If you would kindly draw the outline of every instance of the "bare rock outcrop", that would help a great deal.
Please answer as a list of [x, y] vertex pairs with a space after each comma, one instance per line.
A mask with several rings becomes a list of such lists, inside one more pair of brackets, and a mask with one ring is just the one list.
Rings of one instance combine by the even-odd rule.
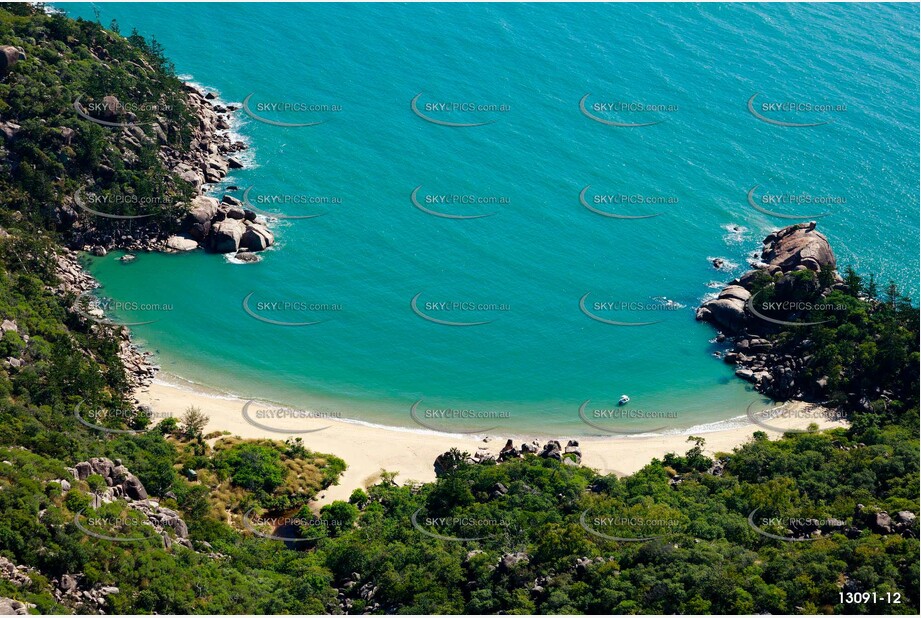
[[126, 497], [135, 500], [144, 500], [148, 499], [148, 493], [139, 479], [117, 460], [113, 461], [107, 458], [100, 458], [96, 457], [76, 464], [74, 468], [76, 480], [83, 481], [92, 474], [97, 474], [103, 477], [108, 487], [112, 489], [112, 494], [114, 498]]
[[23, 50], [19, 48], [7, 45], [2, 45], [0, 48], [0, 74], [8, 72], [21, 60], [25, 60], [27, 56]]
[[814, 271], [836, 268], [836, 259], [832, 249], [826, 237], [816, 230], [816, 222], [809, 222], [786, 227], [768, 236], [764, 241], [765, 246], [762, 252], [762, 259], [767, 265], [779, 267], [783, 273], [804, 268]]
[[34, 608], [36, 606], [30, 603], [26, 603], [7, 597], [0, 597], [0, 615], [28, 615], [30, 608]]
[[[827, 238], [816, 230], [815, 221], [788, 226], [770, 234], [764, 240], [760, 260], [755, 269], [730, 282], [716, 297], [705, 302], [698, 308], [696, 315], [698, 320], [710, 323], [720, 331], [721, 340], [729, 339], [736, 347], [721, 357], [725, 362], [735, 365], [737, 376], [754, 384], [757, 389], [778, 399], [801, 398], [811, 391], [820, 391], [825, 385], [821, 378], [806, 385], [804, 375], [810, 357], [809, 342], [804, 342], [796, 350], [777, 348], [770, 338], [784, 324], [803, 320], [815, 303], [803, 300], [819, 301], [834, 289], [841, 289], [845, 285], [836, 271], [836, 258]], [[763, 302], [768, 293], [772, 302]]]
[[[476, 453], [472, 455], [455, 449], [443, 453], [436, 458], [433, 465], [437, 476], [441, 477], [449, 474], [462, 465], [491, 464], [497, 462], [503, 462], [524, 457], [526, 455], [534, 455], [547, 459], [554, 459], [568, 465], [580, 465], [582, 458], [582, 452], [578, 440], [568, 440], [564, 448], [559, 440], [548, 440], [542, 448], [537, 440], [522, 443], [520, 448], [515, 448], [513, 440], [508, 439], [497, 454], [490, 453], [488, 447], [484, 446], [479, 447]], [[503, 495], [508, 490], [503, 487], [500, 493]]]
[[265, 224], [257, 220], [256, 213], [250, 210], [242, 208], [232, 196], [225, 196], [221, 201], [209, 196], [199, 196], [192, 201], [190, 210], [183, 223], [184, 236], [174, 236], [170, 240], [172, 250], [188, 250], [192, 248], [190, 240], [210, 251], [221, 253], [234, 253], [241, 250], [252, 252], [263, 251], [274, 244], [274, 236]]
[[709, 322], [728, 335], [736, 335], [749, 330], [754, 326], [755, 330], [764, 329], [769, 323], [754, 316], [747, 305], [751, 299], [753, 286], [761, 273], [775, 280], [779, 291], [792, 295], [794, 287], [799, 288], [806, 284], [804, 280], [790, 274], [805, 269], [813, 272], [834, 271], [836, 267], [835, 255], [826, 237], [816, 230], [815, 221], [788, 226], [764, 238], [759, 267], [730, 282], [715, 298], [704, 302], [695, 314], [698, 320]]
[[30, 567], [21, 565], [17, 565], [7, 558], [0, 556], [0, 579], [8, 581], [17, 587], [22, 587], [29, 586], [32, 582], [30, 574], [36, 572]]

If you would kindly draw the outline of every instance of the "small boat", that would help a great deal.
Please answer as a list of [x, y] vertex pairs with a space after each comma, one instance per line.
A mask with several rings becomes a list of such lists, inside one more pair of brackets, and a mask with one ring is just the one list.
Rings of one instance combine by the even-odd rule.
[[629, 396], [625, 395], [621, 395], [620, 400], [619, 398], [618, 405], [621, 406], [627, 404], [630, 400]]

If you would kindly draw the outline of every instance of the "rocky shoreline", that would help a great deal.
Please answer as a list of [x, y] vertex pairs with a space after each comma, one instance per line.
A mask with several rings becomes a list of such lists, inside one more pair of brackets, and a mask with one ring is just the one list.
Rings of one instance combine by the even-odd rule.
[[[152, 135], [148, 136], [138, 127], [123, 127], [113, 139], [127, 161], [133, 159], [143, 142], [156, 143], [159, 155], [164, 164], [176, 177], [190, 186], [195, 196], [187, 203], [176, 204], [186, 215], [165, 228], [162, 224], [146, 223], [141, 219], [133, 219], [129, 230], [121, 230], [115, 233], [98, 229], [92, 225], [92, 217], [85, 221], [78, 217], [77, 205], [65, 204], [57, 214], [58, 229], [64, 233], [70, 247], [102, 256], [110, 250], [180, 252], [201, 248], [218, 253], [262, 251], [274, 243], [274, 237], [264, 221], [259, 221], [255, 212], [242, 208], [240, 200], [226, 194], [220, 201], [207, 195], [211, 188], [225, 178], [231, 169], [244, 168], [243, 164], [236, 154], [249, 148], [244, 142], [234, 139], [231, 132], [233, 115], [239, 110], [236, 106], [221, 103], [213, 93], [207, 92], [190, 83], [185, 83], [186, 104], [198, 122], [191, 127], [192, 135], [188, 150], [175, 149], [167, 140], [167, 120], [161, 117], [152, 126]], [[131, 122], [134, 115], [122, 111], [122, 104], [114, 97], [104, 97], [103, 102], [110, 112], [99, 119], [107, 121]], [[101, 173], [105, 174], [109, 168], [102, 166]]]
[[[185, 218], [177, 222], [175, 229], [165, 231], [160, 225], [142, 224], [118, 235], [101, 232], [91, 227], [82, 227], [76, 210], [70, 204], [60, 207], [57, 218], [70, 248], [62, 248], [57, 255], [57, 272], [61, 281], [57, 291], [61, 294], [73, 293], [79, 296], [100, 286], [79, 264], [79, 250], [102, 257], [112, 250], [173, 253], [201, 248], [220, 253], [235, 252], [240, 261], [259, 261], [254, 252], [263, 250], [274, 244], [274, 237], [266, 225], [257, 221], [256, 213], [241, 208], [240, 201], [226, 195], [221, 202], [205, 194], [211, 185], [219, 182], [233, 169], [243, 168], [243, 164], [234, 155], [248, 147], [245, 143], [231, 138], [231, 118], [237, 107], [220, 103], [216, 96], [186, 82], [185, 87], [188, 106], [198, 120], [198, 125], [192, 127], [192, 140], [188, 152], [175, 149], [166, 142], [164, 119], [153, 125], [154, 138], [149, 138], [136, 127], [122, 129], [118, 140], [124, 140], [123, 148], [139, 147], [141, 139], [156, 139], [159, 143], [159, 155], [170, 170], [193, 187], [198, 195], [187, 205]], [[149, 385], [159, 368], [151, 362], [151, 354], [137, 348], [127, 327], [98, 324], [92, 328], [114, 328], [119, 340], [119, 352], [130, 387], [136, 389]], [[136, 258], [129, 252], [121, 260], [126, 263]], [[113, 101], [110, 108], [120, 110], [119, 102]]]
[[[804, 299], [825, 298], [832, 290], [847, 290], [846, 285], [836, 270], [836, 258], [827, 238], [816, 230], [816, 222], [788, 226], [769, 235], [764, 239], [760, 262], [752, 264], [754, 269], [733, 280], [714, 298], [703, 303], [696, 311], [697, 320], [708, 322], [719, 330], [718, 342], [731, 342], [734, 348], [720, 356], [727, 363], [735, 366], [737, 376], [752, 383], [756, 390], [777, 400], [819, 400], [829, 377], [809, 378], [807, 370], [812, 351], [809, 339], [798, 343], [784, 343], [773, 337], [786, 324], [802, 322], [804, 317], [816, 303]], [[756, 297], [769, 294], [771, 301], [766, 308], [761, 300], [755, 303]]]
[[[135, 389], [149, 385], [160, 368], [151, 362], [152, 354], [139, 348], [133, 341], [131, 332], [127, 327], [100, 322], [91, 326], [90, 329], [110, 329], [117, 339], [119, 347], [119, 355], [125, 370], [125, 374], [130, 388]], [[83, 269], [79, 262], [79, 252], [65, 248], [60, 248], [56, 256], [56, 273], [60, 282], [55, 292], [60, 295], [75, 295], [78, 299], [83, 295], [99, 287], [99, 283]], [[82, 319], [89, 319], [80, 313]]]

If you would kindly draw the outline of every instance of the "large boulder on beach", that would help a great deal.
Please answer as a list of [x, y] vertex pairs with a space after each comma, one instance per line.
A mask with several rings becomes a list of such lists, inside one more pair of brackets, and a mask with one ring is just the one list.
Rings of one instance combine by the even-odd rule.
[[817, 271], [829, 268], [834, 269], [836, 265], [836, 259], [833, 251], [826, 237], [821, 233], [817, 231], [815, 222], [808, 222], [789, 226], [767, 236], [764, 241], [764, 248], [762, 252], [762, 261], [769, 265], [778, 267], [785, 273], [803, 266], [810, 270]]

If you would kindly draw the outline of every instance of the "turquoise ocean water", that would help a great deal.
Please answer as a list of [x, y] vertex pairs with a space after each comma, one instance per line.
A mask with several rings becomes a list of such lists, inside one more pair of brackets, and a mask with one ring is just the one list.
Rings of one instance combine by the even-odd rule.
[[[622, 393], [631, 395], [631, 408], [668, 418], [617, 421], [634, 429], [686, 428], [741, 415], [756, 396], [712, 355], [714, 330], [694, 321], [694, 308], [721, 283], [740, 273], [766, 233], [795, 221], [757, 212], [746, 196], [808, 196], [814, 203], [763, 202], [776, 213], [798, 216], [829, 212], [819, 223], [844, 264], [896, 281], [917, 300], [919, 260], [918, 5], [441, 5], [96, 4], [101, 22], [157, 37], [178, 72], [237, 104], [252, 93], [249, 109], [270, 120], [292, 123], [326, 121], [316, 126], [283, 127], [242, 116], [235, 130], [250, 144], [245, 167], [223, 183], [251, 189], [250, 200], [273, 212], [320, 217], [276, 222], [277, 245], [257, 265], [237, 265], [218, 255], [143, 255], [127, 266], [110, 256], [90, 262], [105, 295], [121, 301], [171, 305], [171, 311], [121, 311], [121, 320], [159, 320], [133, 329], [168, 373], [234, 393], [338, 413], [368, 422], [411, 426], [410, 405], [505, 413], [489, 425], [523, 433], [599, 433], [579, 422], [578, 406], [611, 408]], [[282, 322], [321, 321], [311, 326], [278, 326], [254, 319], [242, 307], [247, 295], [255, 314]], [[607, 320], [656, 324], [619, 327], [589, 319], [578, 303], [587, 292], [586, 309]], [[487, 323], [466, 327], [441, 325], [414, 314], [409, 302], [418, 295], [417, 309], [437, 320]], [[483, 420], [430, 421], [444, 431], [482, 426]], [[621, 220], [590, 212], [578, 198], [587, 185], [586, 203], [603, 212], [657, 217]], [[272, 310], [273, 302], [327, 305], [324, 311]], [[416, 187], [419, 205], [446, 215], [491, 215], [473, 219], [440, 218], [415, 207], [409, 196]], [[419, 113], [444, 122], [489, 124], [451, 128], [414, 115], [409, 103], [416, 95]], [[782, 126], [755, 118], [746, 104], [757, 93], [754, 109], [768, 119], [821, 126]], [[94, 19], [93, 4], [61, 5], [71, 15]], [[578, 105], [586, 94], [585, 110], [602, 120], [651, 126], [622, 128], [587, 118]], [[450, 194], [487, 198], [488, 203], [438, 202]], [[438, 311], [440, 302], [475, 304], [474, 310]], [[444, 112], [438, 103], [489, 105]], [[727, 261], [722, 272], [710, 265], [715, 256]]]

